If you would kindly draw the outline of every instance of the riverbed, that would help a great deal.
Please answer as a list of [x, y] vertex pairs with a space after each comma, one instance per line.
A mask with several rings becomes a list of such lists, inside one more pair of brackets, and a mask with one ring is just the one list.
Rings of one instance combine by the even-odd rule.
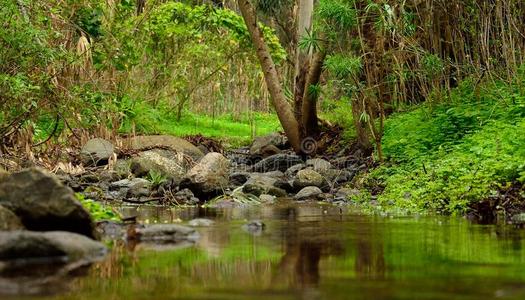
[[[197, 243], [172, 246], [151, 246], [113, 241], [111, 251], [105, 259], [81, 272], [28, 296], [9, 296], [2, 299], [170, 299], [525, 299], [525, 230], [509, 225], [479, 225], [458, 217], [430, 216], [380, 216], [363, 214], [344, 208], [313, 203], [306, 205], [286, 204], [240, 208], [207, 209], [201, 208], [125, 207], [119, 208], [124, 215], [137, 215], [140, 223], [184, 223], [195, 218], [206, 218], [216, 221], [212, 226], [198, 228], [200, 238]], [[260, 220], [265, 224], [264, 228], [247, 228], [243, 225], [251, 220]]]

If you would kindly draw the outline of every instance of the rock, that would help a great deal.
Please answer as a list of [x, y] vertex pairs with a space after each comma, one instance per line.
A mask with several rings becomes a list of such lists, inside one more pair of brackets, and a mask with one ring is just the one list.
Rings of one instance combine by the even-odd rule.
[[264, 230], [266, 226], [262, 221], [258, 220], [253, 220], [242, 226], [242, 229], [254, 235], [261, 235]]
[[286, 191], [282, 189], [277, 187], [274, 185], [278, 180], [278, 179], [261, 174], [253, 173], [250, 178], [244, 185], [242, 191], [248, 194], [252, 194], [256, 196], [260, 196], [262, 194], [267, 194], [272, 195], [278, 197], [283, 197], [287, 195]]
[[183, 189], [174, 194], [175, 201], [179, 204], [195, 205], [199, 203], [200, 202], [199, 200], [190, 189]]
[[292, 178], [296, 176], [297, 172], [298, 172], [303, 169], [306, 168], [306, 165], [302, 163], [298, 164], [297, 164], [293, 166], [292, 166], [285, 171], [285, 177], [290, 178]]
[[292, 185], [295, 189], [299, 190], [306, 187], [311, 186], [315, 186], [320, 188], [324, 188], [327, 184], [325, 178], [317, 172], [311, 169], [303, 169], [298, 172], [294, 180], [293, 181]]
[[247, 182], [250, 176], [250, 173], [246, 172], [237, 172], [230, 174], [230, 184], [235, 187], [241, 186], [242, 185]]
[[267, 194], [261, 194], [259, 197], [260, 201], [263, 203], [274, 203], [276, 198], [275, 196]]
[[189, 226], [196, 227], [208, 227], [212, 226], [215, 222], [212, 220], [202, 218], [199, 218], [191, 220], [188, 223]]
[[360, 191], [358, 189], [348, 188], [343, 187], [338, 190], [335, 195], [337, 199], [338, 198], [339, 198], [347, 200], [351, 197], [360, 195]]
[[175, 224], [153, 224], [155, 225], [150, 225], [143, 228], [135, 228], [136, 237], [141, 241], [160, 243], [174, 243], [188, 241], [194, 242], [199, 239], [199, 235], [197, 231], [193, 228]]
[[137, 197], [137, 198], [142, 196], [146, 197], [151, 195], [151, 184], [148, 180], [141, 178], [134, 178], [132, 179], [124, 179], [110, 184], [110, 190], [118, 190], [120, 191], [119, 195], [124, 195], [127, 197]]
[[95, 237], [95, 227], [89, 214], [77, 200], [72, 190], [64, 185], [54, 176], [38, 168], [32, 168], [10, 175], [7, 179], [0, 183], [0, 204], [15, 213], [21, 220], [24, 226], [29, 230], [46, 231], [58, 230], [76, 232], [91, 237]]
[[176, 152], [181, 153], [192, 158], [195, 162], [201, 159], [204, 155], [202, 151], [195, 146], [189, 142], [183, 139], [177, 137], [164, 135], [158, 135], [156, 136], [136, 136], [130, 139], [129, 143], [132, 149], [138, 150], [146, 148], [150, 148], [158, 146], [165, 146], [174, 149]]
[[19, 230], [24, 229], [24, 227], [21, 222], [19, 218], [11, 211], [4, 207], [0, 205], [0, 231], [11, 230]]
[[287, 138], [284, 136], [277, 133], [273, 133], [268, 135], [255, 138], [250, 148], [250, 154], [255, 155], [262, 155], [262, 148], [271, 146], [275, 146], [271, 149], [285, 149], [287, 142]]
[[345, 170], [327, 169], [329, 170], [325, 170], [322, 174], [330, 183], [335, 184], [339, 184], [351, 181], [353, 178], [355, 174], [355, 172]]
[[322, 174], [323, 172], [327, 170], [332, 169], [332, 164], [329, 162], [323, 159], [317, 158], [313, 159], [308, 159], [306, 162], [306, 166], [308, 167], [312, 167], [314, 171], [315, 171]]
[[318, 187], [314, 186], [310, 186], [304, 188], [297, 193], [294, 197], [294, 199], [299, 200], [316, 200], [318, 196], [319, 196], [324, 193]]
[[284, 173], [281, 171], [276, 170], [278, 171], [274, 171], [263, 173], [262, 174], [262, 175], [277, 179], [281, 179], [284, 178]]
[[264, 172], [279, 171], [284, 172], [290, 167], [294, 165], [299, 164], [303, 162], [300, 157], [296, 155], [284, 154], [277, 154], [264, 159], [257, 163], [252, 167], [252, 171], [255, 172], [266, 173]]
[[515, 215], [514, 214], [511, 218], [511, 221], [515, 224], [525, 224], [525, 213], [520, 213]]
[[197, 195], [214, 195], [223, 190], [228, 186], [229, 180], [229, 173], [230, 161], [221, 154], [220, 153], [212, 152], [203, 157], [200, 162], [191, 169], [187, 174], [185, 179], [181, 184], [181, 188], [188, 188], [193, 191]]
[[114, 153], [114, 147], [112, 143], [104, 139], [99, 138], [95, 138], [89, 140], [82, 148], [80, 154], [81, 160], [84, 165], [102, 165], [107, 163]]
[[130, 169], [135, 176], [142, 177], [146, 176], [152, 173], [161, 175], [167, 179], [172, 179], [179, 183], [187, 171], [188, 167], [189, 167], [183, 156], [169, 150], [156, 149], [142, 152], [136, 157], [131, 160]]
[[58, 231], [45, 232], [23, 231], [11, 231], [9, 232], [0, 232], [0, 260], [24, 259], [48, 257], [67, 257], [68, 262], [79, 260], [96, 260], [102, 258], [107, 252], [106, 247], [101, 243], [75, 233]]
[[0, 168], [0, 183], [9, 176], [9, 173], [6, 171], [1, 167]]
[[113, 167], [113, 171], [118, 175], [116, 176], [120, 179], [124, 179], [130, 177], [132, 173], [131, 170], [131, 160], [127, 159], [128, 160], [123, 160], [119, 159], [119, 161], [118, 159]]
[[263, 158], [266, 158], [273, 155], [277, 154], [282, 153], [282, 150], [273, 145], [266, 145], [259, 150], [261, 151], [257, 154], [259, 155]]

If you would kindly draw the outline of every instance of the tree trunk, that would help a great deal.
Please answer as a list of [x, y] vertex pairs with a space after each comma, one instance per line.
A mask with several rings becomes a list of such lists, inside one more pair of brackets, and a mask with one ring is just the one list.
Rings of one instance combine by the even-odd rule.
[[[294, 102], [295, 116], [299, 123], [304, 120], [302, 113], [303, 111], [303, 102], [305, 98], [305, 92], [308, 88], [307, 79], [311, 61], [311, 53], [310, 49], [301, 49], [298, 45], [296, 49], [294, 92]], [[311, 30], [313, 13], [314, 0], [298, 0], [299, 3], [297, 17], [297, 25], [296, 40], [298, 44], [307, 34]], [[304, 130], [306, 124], [301, 124], [299, 129]]]
[[252, 5], [249, 0], [238, 0], [238, 5], [248, 29], [264, 74], [265, 79], [268, 90], [271, 96], [272, 102], [282, 126], [289, 141], [295, 152], [301, 153], [301, 140], [298, 121], [295, 118], [294, 114], [290, 105], [287, 101], [285, 96], [273, 61], [271, 57], [270, 52], [265, 42], [261, 31], [257, 23], [256, 13]]
[[318, 119], [317, 114], [317, 102], [318, 94], [310, 90], [310, 87], [316, 86], [319, 83], [326, 54], [324, 51], [316, 53], [314, 57], [309, 71], [305, 85], [302, 106], [302, 123], [304, 130], [304, 136], [314, 136], [319, 133]]

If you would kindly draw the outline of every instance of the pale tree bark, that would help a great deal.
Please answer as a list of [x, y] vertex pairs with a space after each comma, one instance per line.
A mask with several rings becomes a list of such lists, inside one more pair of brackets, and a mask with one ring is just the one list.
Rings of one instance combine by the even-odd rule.
[[[303, 100], [305, 95], [305, 91], [308, 89], [307, 78], [310, 67], [311, 59], [311, 53], [310, 49], [302, 49], [297, 45], [296, 52], [294, 86], [294, 101], [295, 115], [296, 119], [300, 121], [304, 120], [302, 115], [303, 107]], [[314, 0], [298, 0], [297, 24], [296, 39], [298, 44], [307, 34], [312, 28], [312, 24]], [[304, 130], [304, 123], [301, 129]]]
[[263, 35], [257, 23], [257, 19], [255, 10], [249, 0], [238, 0], [238, 5], [248, 29], [264, 74], [266, 85], [271, 96], [272, 102], [282, 126], [289, 141], [295, 152], [301, 153], [301, 138], [298, 121], [295, 117], [291, 107], [287, 101], [281, 85], [277, 71], [269, 50], [264, 40]]

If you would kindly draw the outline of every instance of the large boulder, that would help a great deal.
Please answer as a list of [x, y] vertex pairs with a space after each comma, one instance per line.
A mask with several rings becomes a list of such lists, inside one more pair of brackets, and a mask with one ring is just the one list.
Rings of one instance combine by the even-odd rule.
[[151, 173], [158, 174], [163, 176], [176, 182], [180, 182], [189, 168], [189, 162], [181, 155], [169, 150], [156, 149], [142, 152], [136, 157], [131, 160], [130, 167], [132, 172], [135, 176], [144, 177]]
[[58, 231], [46, 232], [20, 231], [11, 231], [7, 232], [0, 232], [0, 261], [7, 261], [15, 259], [45, 258], [58, 257], [66, 257], [66, 261], [69, 262], [80, 260], [95, 260], [103, 257], [107, 251], [106, 247], [101, 243], [75, 233]]
[[9, 230], [17, 230], [24, 229], [24, 227], [21, 222], [19, 218], [11, 211], [4, 207], [0, 205], [0, 231]]
[[204, 155], [202, 151], [198, 148], [189, 142], [181, 138], [165, 135], [157, 135], [155, 136], [136, 136], [130, 139], [129, 143], [132, 149], [139, 150], [147, 148], [162, 147], [168, 147], [178, 152], [190, 157], [195, 161], [200, 160]]
[[217, 194], [227, 188], [229, 183], [229, 175], [230, 161], [221, 154], [220, 153], [212, 152], [203, 157], [200, 162], [196, 165], [187, 173], [186, 177], [181, 184], [181, 188], [188, 188], [194, 192], [198, 196], [208, 196]]
[[266, 194], [278, 197], [283, 197], [287, 196], [286, 191], [276, 186], [279, 181], [278, 178], [273, 177], [263, 174], [253, 173], [250, 177], [247, 182], [243, 185], [242, 191], [247, 194], [252, 194], [256, 196], [260, 196], [262, 194]]
[[290, 154], [277, 154], [266, 158], [260, 161], [253, 166], [252, 169], [253, 172], [258, 172], [262, 173], [274, 171], [278, 171], [285, 172], [289, 168], [297, 164], [303, 163], [302, 159], [299, 156]]
[[321, 174], [311, 169], [304, 169], [299, 171], [294, 179], [292, 184], [295, 189], [298, 190], [308, 186], [315, 186], [320, 188], [324, 188], [328, 185], [326, 181]]
[[287, 141], [287, 137], [277, 133], [273, 133], [268, 135], [255, 138], [250, 148], [250, 154], [255, 155], [262, 155], [263, 149], [272, 149], [273, 151], [277, 151], [286, 147]]
[[35, 168], [31, 168], [11, 175], [0, 184], [0, 204], [12, 211], [20, 218], [24, 226], [29, 230], [44, 231], [58, 230], [76, 232], [91, 237], [95, 237], [95, 227], [89, 214], [76, 199], [75, 195], [71, 189], [63, 185], [55, 176], [48, 173], [41, 169]]
[[113, 156], [114, 152], [114, 147], [112, 143], [104, 139], [99, 138], [95, 138], [89, 140], [82, 148], [80, 154], [83, 165], [100, 165], [107, 164], [108, 160]]

